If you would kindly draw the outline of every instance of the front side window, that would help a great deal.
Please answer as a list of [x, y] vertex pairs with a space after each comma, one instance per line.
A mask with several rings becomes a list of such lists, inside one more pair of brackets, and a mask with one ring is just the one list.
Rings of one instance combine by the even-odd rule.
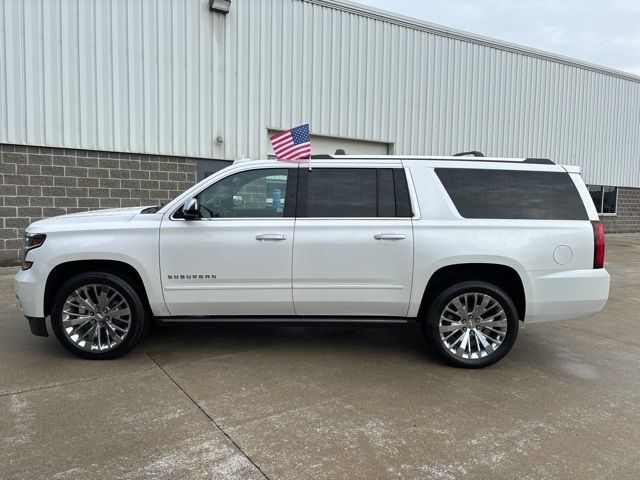
[[265, 169], [244, 171], [222, 179], [201, 192], [198, 196], [200, 211], [203, 218], [257, 218], [284, 217], [287, 192], [290, 174], [288, 168], [281, 169]]

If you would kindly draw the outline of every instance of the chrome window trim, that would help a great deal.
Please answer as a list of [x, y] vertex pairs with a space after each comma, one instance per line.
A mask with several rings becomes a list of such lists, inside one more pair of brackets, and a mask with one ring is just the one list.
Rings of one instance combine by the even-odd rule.
[[[401, 166], [390, 167], [362, 165], [356, 166], [348, 165], [344, 165], [340, 168], [367, 168], [371, 169], [392, 168], [402, 168], [405, 173], [412, 212], [412, 216], [408, 217], [296, 217], [245, 217], [223, 218], [204, 218], [187, 220], [182, 218], [175, 218], [174, 216], [184, 203], [180, 203], [173, 211], [169, 217], [169, 221], [237, 221], [260, 220], [260, 221], [292, 219], [293, 220], [352, 220], [399, 220], [403, 219], [418, 220], [421, 218], [420, 209], [417, 199], [417, 194], [409, 167]], [[247, 171], [256, 170], [263, 170], [278, 169], [278, 166], [267, 166], [259, 165], [252, 168], [241, 169], [231, 172], [227, 175], [216, 179], [209, 182], [200, 189], [191, 194], [192, 198], [198, 195], [204, 190], [217, 183], [233, 175]], [[306, 168], [306, 165], [285, 165], [279, 168]], [[332, 165], [321, 165], [313, 168], [337, 168]]]

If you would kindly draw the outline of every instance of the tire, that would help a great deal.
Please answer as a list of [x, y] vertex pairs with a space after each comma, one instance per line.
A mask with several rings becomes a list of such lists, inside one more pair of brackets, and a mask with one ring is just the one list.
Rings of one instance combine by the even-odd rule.
[[51, 312], [52, 330], [62, 345], [77, 356], [88, 359], [111, 359], [123, 355], [135, 347], [147, 332], [149, 323], [145, 307], [140, 295], [132, 285], [131, 281], [110, 273], [90, 272], [74, 276], [60, 287], [53, 297]]
[[519, 321], [517, 311], [511, 298], [500, 288], [490, 283], [482, 281], [465, 281], [444, 289], [435, 299], [429, 307], [427, 315], [422, 321], [422, 329], [424, 337], [431, 349], [450, 365], [468, 368], [481, 368], [494, 364], [507, 354], [515, 342], [518, 333]]

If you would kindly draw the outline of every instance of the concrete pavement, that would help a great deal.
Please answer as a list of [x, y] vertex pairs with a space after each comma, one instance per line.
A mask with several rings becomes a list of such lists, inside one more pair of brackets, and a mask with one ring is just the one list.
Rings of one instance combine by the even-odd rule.
[[54, 339], [31, 336], [14, 298], [11, 271], [0, 271], [0, 477], [13, 479], [140, 478], [241, 478], [300, 479], [306, 478], [535, 479], [637, 479], [640, 450], [640, 235], [608, 235], [607, 267], [612, 275], [611, 299], [603, 312], [589, 319], [523, 326], [511, 354], [493, 367], [476, 371], [450, 368], [439, 363], [425, 348], [417, 326], [371, 327], [316, 327], [256, 325], [168, 327], [156, 328], [139, 349], [120, 359], [104, 362], [79, 360], [68, 353]]

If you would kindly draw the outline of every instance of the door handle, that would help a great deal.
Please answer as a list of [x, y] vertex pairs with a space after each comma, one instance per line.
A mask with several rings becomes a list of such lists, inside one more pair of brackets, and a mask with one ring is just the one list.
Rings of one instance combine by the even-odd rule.
[[374, 234], [374, 239], [379, 240], [401, 240], [406, 238], [407, 237], [403, 234], [376, 234], [375, 236]]
[[286, 235], [278, 234], [258, 234], [260, 235], [256, 235], [256, 240], [263, 241], [279, 241], [286, 240], [287, 236]]

